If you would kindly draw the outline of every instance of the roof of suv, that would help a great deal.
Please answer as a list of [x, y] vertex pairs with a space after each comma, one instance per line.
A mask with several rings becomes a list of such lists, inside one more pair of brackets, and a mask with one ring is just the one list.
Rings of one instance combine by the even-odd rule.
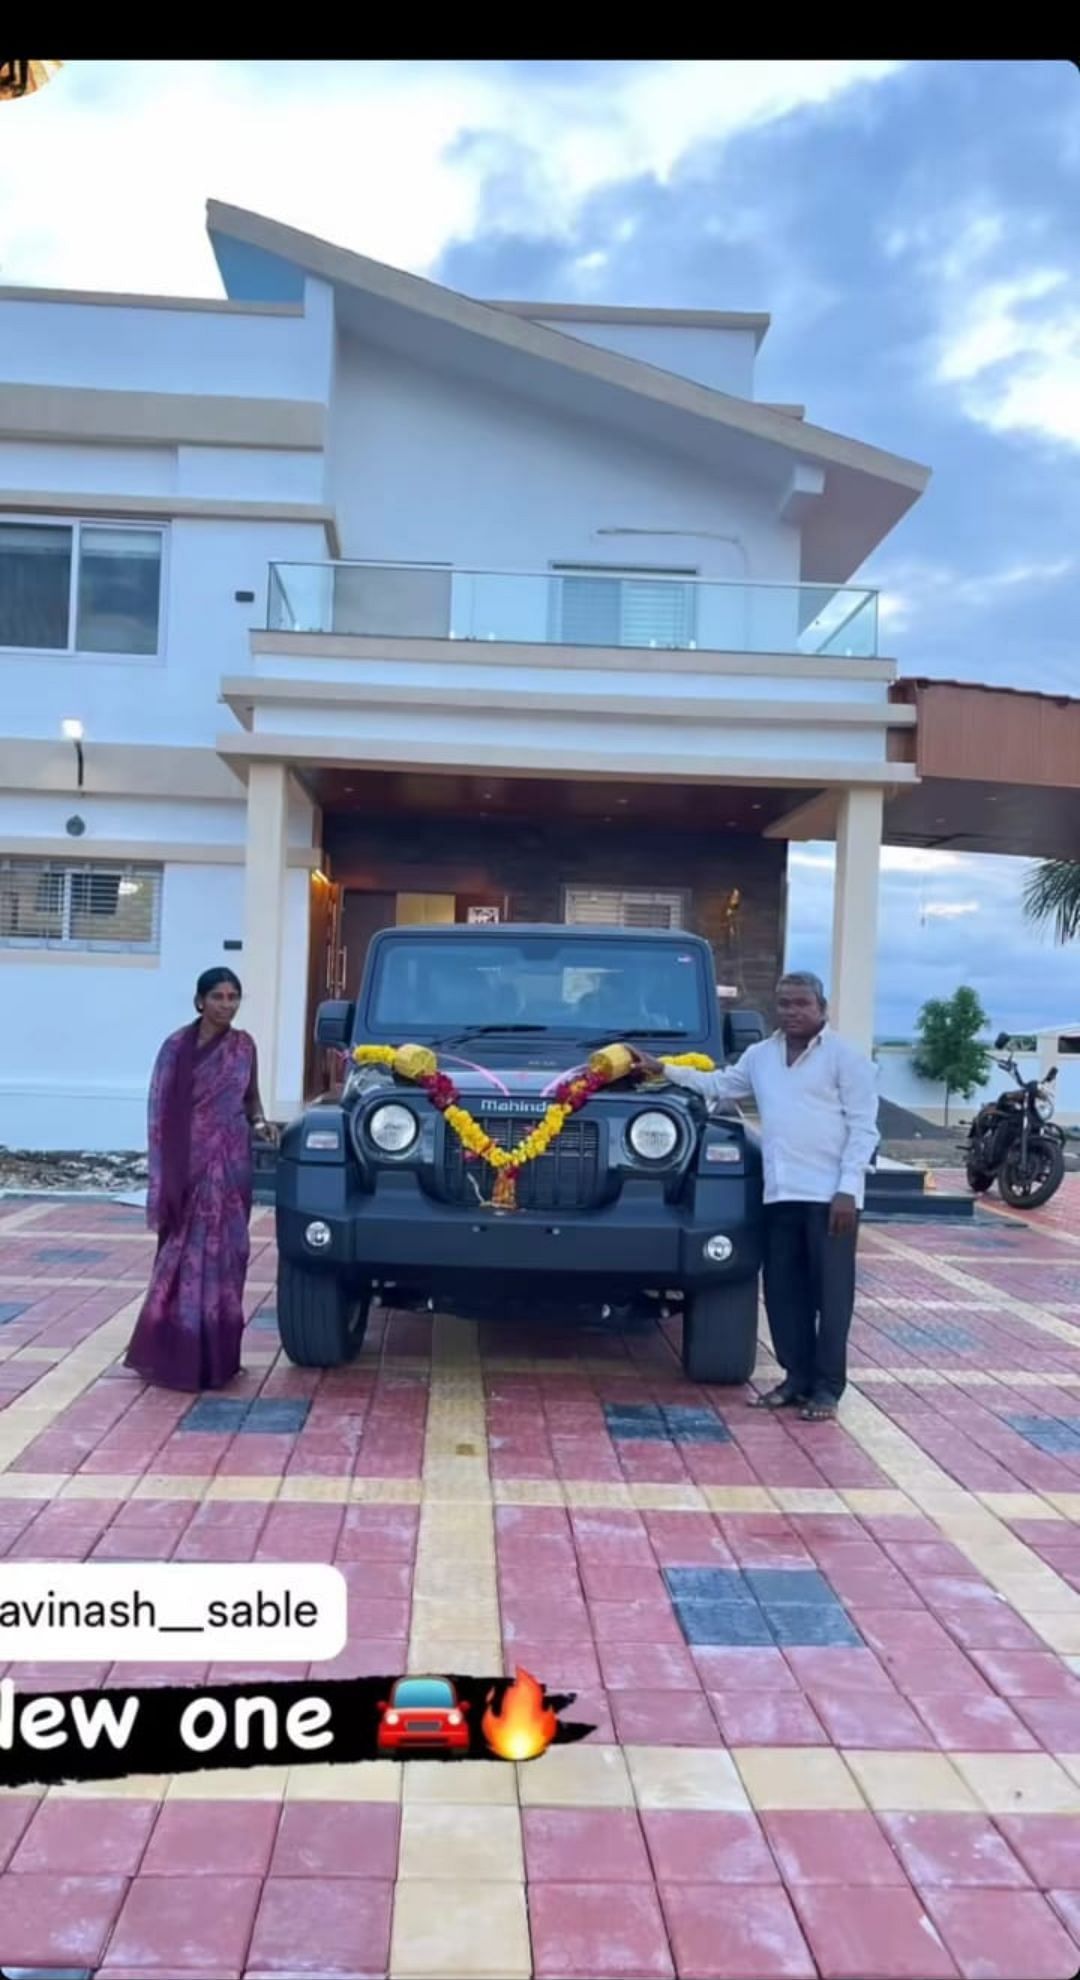
[[621, 926], [582, 924], [543, 924], [501, 922], [477, 924], [446, 923], [424, 924], [401, 924], [378, 931], [375, 940], [391, 935], [405, 935], [410, 938], [439, 939], [461, 935], [490, 937], [547, 936], [622, 939], [637, 939], [701, 943], [704, 938], [681, 929], [632, 928]]

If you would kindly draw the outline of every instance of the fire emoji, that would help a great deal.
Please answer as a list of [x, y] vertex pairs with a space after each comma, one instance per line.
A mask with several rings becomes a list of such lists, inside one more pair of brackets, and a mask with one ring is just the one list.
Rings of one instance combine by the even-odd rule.
[[492, 1751], [499, 1757], [513, 1761], [522, 1761], [536, 1757], [543, 1753], [555, 1738], [558, 1727], [557, 1713], [545, 1705], [543, 1687], [527, 1672], [517, 1667], [514, 1680], [505, 1693], [498, 1713], [492, 1708], [493, 1691], [488, 1694], [489, 1704], [482, 1720], [482, 1731]]

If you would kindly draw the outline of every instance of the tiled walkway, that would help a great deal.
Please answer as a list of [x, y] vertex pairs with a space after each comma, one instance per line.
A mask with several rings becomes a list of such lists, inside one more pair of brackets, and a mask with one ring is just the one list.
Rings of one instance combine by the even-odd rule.
[[[276, 1349], [270, 1216], [256, 1217], [246, 1372], [233, 1396], [202, 1405], [145, 1388], [118, 1367], [151, 1256], [138, 1213], [91, 1205], [0, 1202], [0, 1552], [14, 1559], [335, 1560], [350, 1583], [352, 1641], [334, 1676], [416, 1669], [494, 1671], [520, 1662], [554, 1689], [574, 1689], [595, 1736], [521, 1768], [389, 1764], [129, 1780], [110, 1787], [0, 1797], [0, 1964], [206, 1980], [296, 1975], [725, 1980], [1067, 1979], [1080, 1961], [1080, 1178], [1073, 1177], [1053, 1206], [1030, 1220], [988, 1210], [972, 1225], [876, 1226], [865, 1232], [850, 1390], [838, 1425], [807, 1425], [750, 1414], [741, 1392], [692, 1390], [660, 1331], [576, 1334], [379, 1315], [353, 1368], [317, 1377], [290, 1368]], [[162, 1666], [67, 1669], [67, 1683], [163, 1679]], [[10, 1672], [25, 1686], [57, 1679], [25, 1665]]]

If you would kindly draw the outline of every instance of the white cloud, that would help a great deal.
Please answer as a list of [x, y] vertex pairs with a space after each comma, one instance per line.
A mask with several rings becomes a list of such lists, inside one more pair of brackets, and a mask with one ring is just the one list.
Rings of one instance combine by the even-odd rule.
[[879, 61], [638, 63], [614, 66], [601, 86], [570, 74], [512, 77], [503, 63], [303, 63], [283, 78], [265, 64], [210, 62], [69, 63], [47, 91], [3, 110], [0, 125], [0, 282], [212, 293], [218, 288], [203, 230], [203, 204], [208, 195], [255, 209], [402, 267], [428, 270], [450, 240], [474, 233], [489, 154], [460, 140], [478, 133], [531, 148], [545, 163], [544, 228], [568, 232], [583, 201], [599, 188], [642, 172], [669, 178], [695, 146], [827, 101], [854, 85], [889, 75], [902, 64]]
[[915, 225], [894, 227], [885, 244], [892, 257], [910, 256], [929, 294], [939, 296], [939, 319], [931, 353], [936, 383], [956, 395], [970, 418], [994, 431], [1026, 433], [1080, 447], [1080, 272], [1074, 267], [1047, 264], [1045, 241], [1038, 226], [1014, 218], [1007, 231], [1001, 216], [969, 204], [964, 210], [946, 209]]
[[879, 614], [881, 628], [891, 634], [908, 631], [919, 619], [940, 626], [943, 614], [951, 610], [965, 614], [992, 606], [1005, 596], [1072, 577], [1080, 568], [1080, 557], [1060, 557], [1046, 560], [1031, 559], [1013, 563], [999, 569], [963, 576], [954, 568], [928, 560], [909, 560], [868, 572], [867, 581], [880, 587]]

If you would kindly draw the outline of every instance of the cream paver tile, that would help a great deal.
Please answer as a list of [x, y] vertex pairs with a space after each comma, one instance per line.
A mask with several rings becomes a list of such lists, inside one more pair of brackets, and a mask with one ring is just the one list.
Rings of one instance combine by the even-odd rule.
[[517, 1806], [495, 1805], [446, 1804], [409, 1800], [403, 1806], [398, 1876], [405, 1878], [524, 1882], [525, 1876], [520, 1816]]
[[288, 1769], [285, 1796], [286, 1801], [348, 1802], [353, 1803], [393, 1803], [401, 1800], [404, 1768], [397, 1762], [382, 1760], [339, 1764], [319, 1763]]
[[926, 1752], [845, 1750], [844, 1757], [874, 1811], [944, 1813], [976, 1810], [978, 1804], [970, 1787], [945, 1755]]
[[497, 1881], [452, 1882], [402, 1878], [396, 1889], [389, 1969], [392, 1980], [528, 1980], [533, 1971], [524, 1885]]
[[822, 1811], [861, 1809], [865, 1805], [857, 1784], [838, 1752], [825, 1748], [740, 1747], [731, 1753], [753, 1808], [761, 1810]]
[[517, 1769], [510, 1763], [463, 1762], [458, 1764], [418, 1759], [400, 1767], [404, 1804], [511, 1807], [516, 1806], [518, 1799]]
[[518, 1791], [522, 1805], [535, 1806], [591, 1808], [632, 1806], [634, 1801], [633, 1787], [623, 1751], [615, 1745], [583, 1745], [552, 1747], [538, 1759], [518, 1765]]
[[989, 1813], [1080, 1814], [1080, 1774], [1075, 1775], [1065, 1766], [1046, 1753], [1004, 1753], [978, 1752], [952, 1754], [952, 1761], [972, 1790], [979, 1804]]
[[644, 1809], [683, 1809], [741, 1811], [749, 1809], [747, 1793], [731, 1755], [721, 1748], [690, 1749], [673, 1746], [630, 1746], [623, 1748], [637, 1805]]

